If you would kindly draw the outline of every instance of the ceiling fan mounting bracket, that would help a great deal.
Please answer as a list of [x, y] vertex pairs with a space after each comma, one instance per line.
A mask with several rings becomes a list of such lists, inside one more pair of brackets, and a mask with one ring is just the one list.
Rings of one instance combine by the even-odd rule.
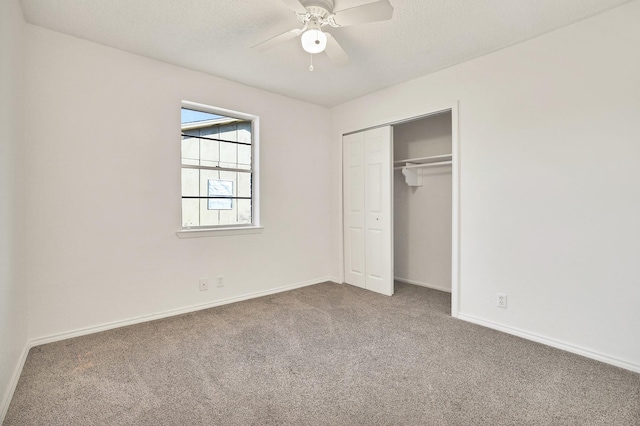
[[309, 12], [314, 13], [312, 10], [316, 10], [321, 13], [323, 12], [328, 14], [333, 12], [334, 4], [334, 0], [300, 0], [300, 2]]

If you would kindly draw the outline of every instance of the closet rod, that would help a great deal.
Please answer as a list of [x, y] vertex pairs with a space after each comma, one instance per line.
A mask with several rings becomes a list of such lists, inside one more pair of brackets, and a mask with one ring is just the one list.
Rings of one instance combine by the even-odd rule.
[[393, 163], [397, 165], [400, 164], [404, 164], [408, 163], [415, 164], [429, 163], [431, 162], [451, 160], [452, 158], [452, 154], [446, 154], [442, 155], [438, 155], [426, 157], [413, 158], [402, 160], [397, 160]]
[[445, 161], [441, 162], [428, 163], [420, 164], [415, 164], [398, 167], [394, 167], [394, 170], [403, 169], [421, 168], [428, 167], [437, 166], [448, 165], [452, 164], [452, 161]]

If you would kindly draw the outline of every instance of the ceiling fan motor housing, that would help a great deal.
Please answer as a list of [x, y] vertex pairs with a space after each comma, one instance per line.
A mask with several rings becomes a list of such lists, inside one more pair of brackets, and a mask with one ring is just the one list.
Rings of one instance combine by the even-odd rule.
[[307, 10], [311, 15], [316, 17], [325, 18], [333, 12], [334, 3], [333, 0], [301, 0], [300, 2]]

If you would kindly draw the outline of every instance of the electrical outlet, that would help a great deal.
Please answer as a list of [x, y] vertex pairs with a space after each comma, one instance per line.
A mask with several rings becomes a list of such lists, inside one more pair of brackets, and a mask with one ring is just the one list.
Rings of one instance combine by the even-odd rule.
[[498, 293], [497, 296], [497, 306], [503, 308], [507, 308], [507, 294], [502, 293]]
[[217, 275], [217, 287], [224, 287], [223, 275], [219, 275], [218, 277]]
[[209, 286], [208, 285], [208, 278], [201, 278], [199, 281], [199, 289], [200, 291], [204, 291], [208, 290]]

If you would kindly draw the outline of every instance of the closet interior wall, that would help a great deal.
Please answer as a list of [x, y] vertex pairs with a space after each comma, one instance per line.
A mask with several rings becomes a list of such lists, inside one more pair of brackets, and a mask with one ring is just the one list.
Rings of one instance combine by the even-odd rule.
[[[394, 273], [395, 280], [451, 292], [452, 246], [452, 168], [450, 164], [441, 166], [418, 168], [418, 173], [422, 173], [422, 186], [408, 186], [401, 169], [395, 169], [394, 174]], [[411, 121], [393, 126], [394, 138], [393, 147], [394, 161], [397, 168], [399, 160], [403, 160], [452, 154], [452, 120], [451, 111]]]

